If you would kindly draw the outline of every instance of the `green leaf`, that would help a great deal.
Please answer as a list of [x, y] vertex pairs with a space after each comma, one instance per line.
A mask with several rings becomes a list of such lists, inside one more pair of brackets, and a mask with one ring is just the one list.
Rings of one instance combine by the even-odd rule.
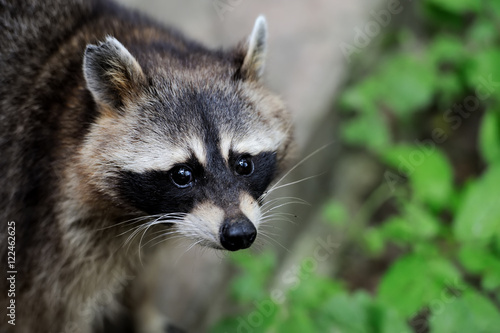
[[378, 325], [373, 326], [380, 328], [374, 332], [382, 333], [410, 333], [414, 331], [409, 328], [404, 317], [399, 316], [397, 312], [392, 309], [385, 307], [379, 307], [378, 311], [377, 316]]
[[362, 115], [344, 124], [341, 130], [342, 138], [348, 143], [355, 145], [362, 145], [375, 151], [379, 151], [388, 146], [390, 139], [388, 129], [381, 116], [367, 115]]
[[305, 311], [301, 308], [292, 308], [289, 315], [281, 324], [276, 327], [278, 333], [293, 333], [312, 332], [316, 332], [316, 327], [315, 323], [309, 315], [307, 311]]
[[[354, 86], [348, 89], [340, 98], [340, 103], [343, 108], [352, 109], [360, 113], [374, 117], [383, 117], [383, 111], [389, 111], [401, 116], [406, 117], [426, 106], [432, 101], [436, 80], [436, 76], [433, 67], [427, 62], [417, 58], [410, 54], [404, 53], [400, 53], [390, 58], [371, 76]], [[371, 131], [376, 127], [372, 124]]]
[[436, 217], [419, 204], [412, 202], [404, 204], [404, 216], [407, 222], [410, 226], [413, 232], [411, 233], [418, 239], [428, 239], [433, 237], [437, 235], [439, 231], [439, 222]]
[[343, 332], [362, 333], [369, 332], [370, 328], [368, 324], [368, 311], [372, 301], [369, 295], [364, 292], [358, 292], [351, 295], [344, 293], [335, 296], [324, 306], [328, 311], [329, 317], [334, 324], [338, 331]]
[[435, 299], [441, 297], [442, 293], [447, 290], [448, 286], [456, 284], [456, 281], [460, 280], [460, 274], [450, 262], [438, 256], [434, 257], [425, 256], [418, 254], [409, 254], [397, 260], [389, 269], [387, 273], [383, 276], [378, 288], [378, 301], [383, 305], [396, 310], [400, 315], [408, 318], [416, 314], [421, 309]]
[[316, 275], [311, 275], [306, 279], [302, 279], [296, 289], [290, 291], [288, 295], [288, 304], [293, 305], [299, 305], [306, 308], [313, 308], [320, 304], [325, 302], [330, 298], [339, 293], [344, 289], [335, 281]]
[[496, 307], [485, 297], [472, 290], [466, 290], [460, 298], [443, 299], [439, 299], [440, 304], [436, 304], [435, 309], [431, 314], [429, 321], [432, 332], [474, 333], [488, 333], [497, 332], [500, 325], [500, 313]]
[[491, 290], [500, 286], [500, 258], [496, 257], [493, 253], [486, 248], [473, 245], [466, 245], [461, 248], [458, 254], [459, 259], [461, 263], [470, 273], [482, 275], [483, 277], [482, 282], [484, 289]]
[[468, 12], [478, 12], [481, 8], [481, 1], [475, 0], [426, 0], [426, 3], [431, 4], [450, 12], [456, 14], [462, 14]]
[[498, 111], [489, 110], [483, 117], [480, 132], [479, 144], [481, 153], [484, 160], [489, 163], [500, 162], [500, 112]]
[[346, 225], [348, 218], [348, 213], [344, 206], [340, 203], [336, 201], [331, 201], [324, 207], [323, 214], [326, 220], [333, 225], [337, 225], [342, 226]]
[[231, 285], [232, 297], [241, 303], [249, 303], [255, 300], [259, 300], [264, 299], [267, 295], [266, 285], [269, 278], [272, 273], [275, 266], [276, 258], [272, 252], [266, 252], [258, 256], [253, 255], [245, 252], [239, 252], [231, 254], [231, 259], [242, 269], [244, 273], [238, 276], [232, 281]]
[[495, 0], [483, 0], [483, 2], [485, 3], [486, 11], [491, 15], [489, 16], [494, 22], [499, 20], [500, 18], [500, 2], [499, 2]]
[[410, 243], [414, 238], [414, 231], [411, 225], [405, 219], [400, 216], [393, 216], [383, 223], [381, 227], [382, 232], [385, 238], [394, 242], [397, 244], [401, 245]]
[[442, 63], [451, 63], [456, 65], [462, 63], [466, 58], [467, 54], [464, 45], [463, 40], [456, 36], [448, 35], [438, 35], [429, 43], [427, 54], [432, 63], [436, 66]]
[[364, 243], [367, 249], [371, 254], [376, 256], [380, 255], [383, 251], [385, 247], [384, 236], [382, 230], [377, 228], [371, 228], [364, 232]]
[[456, 102], [457, 96], [461, 96], [459, 95], [462, 94], [464, 88], [463, 83], [458, 73], [454, 72], [447, 72], [443, 73], [440, 73], [439, 78], [437, 78], [436, 88], [438, 92], [438, 96], [437, 97], [440, 102], [446, 105], [451, 105]]
[[[482, 48], [494, 45], [497, 37], [497, 29], [493, 20], [479, 18], [468, 31], [467, 35], [467, 39], [472, 46], [477, 47], [482, 47]], [[497, 1], [493, 1], [497, 3]]]
[[402, 205], [402, 215], [389, 218], [381, 227], [382, 234], [385, 238], [389, 239], [397, 244], [411, 244], [415, 245], [419, 241], [426, 241], [438, 234], [440, 230], [440, 221], [424, 207], [422, 205], [415, 202], [407, 202]]
[[[481, 88], [483, 94], [487, 92], [494, 93], [499, 91], [498, 82], [500, 79], [500, 66], [497, 65], [500, 63], [500, 49], [496, 48], [491, 48], [486, 50], [476, 53], [471, 57], [465, 69], [466, 78], [470, 87], [475, 90]], [[485, 85], [485, 81], [490, 83]]]
[[497, 270], [497, 272], [491, 273], [487, 272], [483, 277], [482, 282], [482, 288], [489, 291], [498, 291], [498, 290], [500, 286], [500, 275]]
[[349, 88], [344, 92], [340, 98], [340, 103], [341, 109], [346, 110], [353, 110], [359, 113], [368, 113], [375, 114], [376, 112], [375, 104], [379, 90], [376, 81], [371, 77], [364, 80]]
[[390, 59], [382, 65], [378, 73], [377, 82], [379, 91], [378, 100], [381, 105], [389, 107], [391, 111], [400, 116], [406, 117], [430, 104], [433, 98], [436, 81], [436, 76], [434, 70], [430, 64], [426, 62], [405, 54], [401, 54]]
[[404, 174], [410, 178], [411, 185], [415, 198], [425, 203], [429, 203], [433, 208], [440, 209], [447, 205], [452, 189], [452, 170], [447, 159], [442, 152], [437, 149], [435, 143], [430, 140], [418, 142], [416, 146], [406, 145], [399, 145], [383, 151], [381, 155], [383, 161], [393, 168], [397, 169], [400, 174]]
[[235, 332], [239, 325], [245, 325], [241, 319], [242, 318], [224, 318], [218, 322], [210, 329], [210, 333], [224, 333]]
[[500, 237], [500, 197], [499, 193], [500, 175], [500, 165], [492, 165], [475, 184], [471, 184], [463, 200], [463, 204], [459, 208], [453, 225], [455, 237], [460, 241], [469, 243], [474, 242], [481, 244], [487, 244], [495, 237]]

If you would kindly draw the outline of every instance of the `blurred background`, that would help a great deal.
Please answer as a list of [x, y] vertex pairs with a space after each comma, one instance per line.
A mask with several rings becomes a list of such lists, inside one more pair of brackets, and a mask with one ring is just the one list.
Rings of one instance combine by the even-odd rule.
[[259, 13], [267, 17], [270, 33], [266, 80], [269, 87], [284, 97], [297, 123], [296, 137], [300, 148], [296, 167], [279, 185], [289, 184], [274, 192], [264, 209], [269, 218], [253, 250], [230, 255], [195, 249], [165, 258], [157, 294], [159, 306], [180, 326], [191, 332], [378, 332], [382, 333], [429, 332], [500, 332], [500, 0], [358, 0], [344, 1], [252, 0], [121, 0], [124, 4], [146, 12], [208, 46], [228, 48], [248, 36]]

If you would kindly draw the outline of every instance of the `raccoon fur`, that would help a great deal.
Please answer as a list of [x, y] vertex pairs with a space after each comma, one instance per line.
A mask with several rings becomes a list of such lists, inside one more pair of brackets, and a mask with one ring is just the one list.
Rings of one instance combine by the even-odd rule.
[[[291, 121], [282, 101], [262, 85], [267, 33], [265, 18], [259, 17], [248, 39], [230, 50], [211, 50], [184, 37], [178, 32], [110, 1], [94, 0], [0, 0], [0, 222], [1, 302], [0, 332], [33, 333], [94, 332], [104, 316], [104, 323], [119, 319], [123, 288], [137, 273], [141, 254], [147, 256], [149, 251], [127, 251], [127, 247], [137, 249], [140, 244], [165, 241], [171, 236], [181, 236], [200, 246], [232, 251], [249, 248], [258, 233], [261, 199], [266, 189], [288, 162], [292, 141]], [[8, 245], [15, 239], [15, 298], [8, 296]], [[167, 332], [167, 324], [144, 329], [148, 324], [136, 324], [136, 332]], [[10, 320], [8, 307], [13, 298], [15, 302], [15, 326]], [[112, 300], [100, 301], [103, 290], [113, 292]], [[8, 223], [15, 224], [14, 238], [8, 238]]]

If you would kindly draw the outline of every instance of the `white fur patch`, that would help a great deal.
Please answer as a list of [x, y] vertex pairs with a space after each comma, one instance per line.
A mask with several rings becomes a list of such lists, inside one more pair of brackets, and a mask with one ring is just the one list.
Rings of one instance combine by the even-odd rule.
[[[82, 152], [88, 161], [95, 160], [95, 156], [100, 153], [110, 162], [124, 170], [140, 173], [153, 170], [169, 171], [174, 165], [188, 161], [194, 154], [200, 163], [206, 165], [207, 161], [206, 150], [202, 140], [196, 136], [186, 137], [179, 136], [175, 141], [165, 136], [158, 135], [158, 133], [142, 133], [140, 142], [135, 142], [129, 139], [127, 124], [117, 124], [115, 119], [106, 118], [101, 120], [103, 124], [94, 124], [92, 133], [89, 136], [89, 144], [85, 146]], [[110, 140], [114, 140], [115, 144], [109, 144]], [[100, 149], [96, 152], [95, 150], [96, 146]], [[103, 169], [107, 167], [102, 165]]]
[[222, 155], [225, 161], [229, 161], [229, 153], [231, 149], [232, 144], [232, 140], [231, 136], [226, 133], [223, 132], [219, 134], [220, 138], [219, 148]]
[[256, 200], [252, 196], [245, 192], [241, 192], [240, 196], [240, 200], [239, 207], [241, 212], [257, 227], [259, 226], [261, 215], [260, 208]]
[[172, 147], [164, 147], [150, 146], [143, 151], [130, 151], [124, 150], [115, 152], [115, 161], [125, 170], [133, 171], [139, 173], [152, 170], [162, 170], [169, 171], [175, 164], [182, 163], [189, 159], [190, 155], [188, 151]]
[[259, 133], [255, 133], [255, 135], [250, 136], [243, 139], [237, 142], [234, 142], [233, 145], [232, 150], [238, 153], [247, 153], [253, 155], [257, 155], [263, 152], [275, 151], [279, 146], [279, 141], [278, 144], [273, 137], [264, 135], [259, 135]]
[[219, 236], [219, 230], [224, 220], [224, 210], [210, 202], [204, 202], [204, 203], [197, 205], [185, 219], [185, 224], [178, 225], [178, 230], [183, 234], [189, 238], [197, 240], [203, 245], [207, 245], [215, 247], [220, 247]]
[[248, 40], [248, 49], [242, 67], [246, 71], [251, 72], [255, 74], [257, 78], [261, 77], [264, 71], [264, 61], [266, 53], [267, 47], [267, 25], [266, 20], [264, 16], [260, 15], [256, 20], [251, 34]]
[[263, 152], [276, 152], [285, 138], [285, 134], [281, 133], [282, 132], [271, 133], [271, 131], [263, 131], [261, 132], [256, 132], [241, 138], [233, 137], [227, 133], [220, 133], [220, 141], [219, 148], [224, 159], [228, 162], [230, 150], [238, 154], [244, 154], [257, 155]]
[[188, 139], [187, 142], [188, 147], [190, 148], [199, 162], [203, 165], [207, 165], [207, 152], [205, 148], [205, 145], [201, 139], [197, 137], [193, 136]]

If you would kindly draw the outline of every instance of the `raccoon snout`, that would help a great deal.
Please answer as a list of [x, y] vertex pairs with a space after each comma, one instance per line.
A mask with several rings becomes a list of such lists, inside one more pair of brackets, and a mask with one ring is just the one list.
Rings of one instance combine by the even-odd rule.
[[236, 251], [241, 249], [245, 249], [251, 246], [255, 239], [257, 234], [257, 230], [252, 222], [248, 218], [244, 217], [238, 217], [224, 220], [219, 232], [221, 245], [227, 250], [232, 251]]

